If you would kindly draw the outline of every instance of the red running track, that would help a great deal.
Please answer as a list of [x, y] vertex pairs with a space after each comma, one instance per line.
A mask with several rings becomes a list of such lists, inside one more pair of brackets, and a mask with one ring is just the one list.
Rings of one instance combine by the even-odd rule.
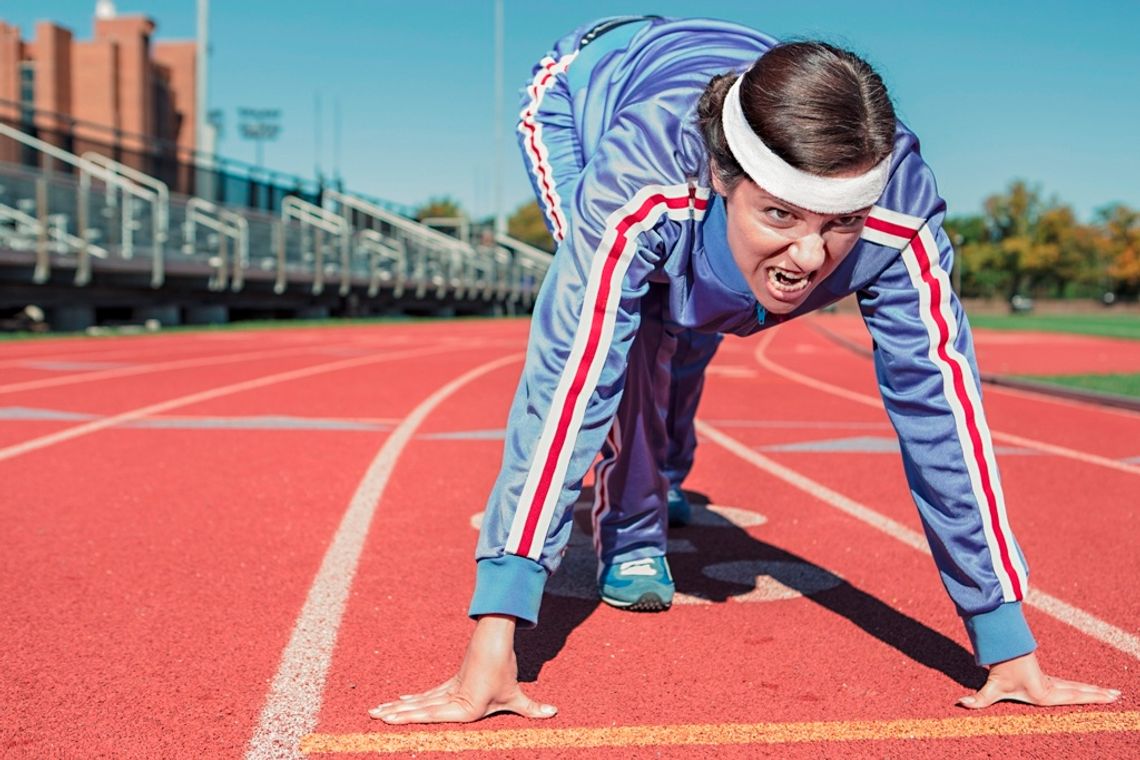
[[[522, 320], [172, 335], [9, 344], [0, 351], [0, 470], [6, 543], [0, 745], [12, 757], [239, 757], [249, 752], [302, 608], [365, 474], [389, 441], [408, 432], [350, 575], [343, 613], [317, 622], [334, 629], [327, 671], [286, 690], [313, 718], [268, 742], [286, 757], [337, 739], [349, 750], [397, 748], [396, 739], [428, 751], [454, 727], [387, 727], [367, 719], [367, 708], [398, 693], [424, 688], [451, 675], [471, 626], [464, 615], [473, 576], [474, 515], [481, 510], [500, 458], [500, 431], [517, 377], [527, 325]], [[1140, 610], [1132, 590], [1140, 541], [1134, 497], [1140, 462], [1140, 415], [986, 389], [987, 411], [993, 430], [1088, 456], [1084, 459], [1010, 446], [999, 452], [1011, 522], [1029, 557], [1032, 587], [1079, 609], [1125, 638], [1090, 634], [1087, 619], [1060, 619], [1035, 606], [1027, 611], [1049, 670], [1122, 689], [1126, 696], [1114, 706], [1045, 711], [1004, 703], [978, 716], [952, 706], [981, 676], [928, 556], [704, 438], [688, 487], [729, 511], [700, 511], [701, 523], [674, 533], [670, 564], [686, 601], [664, 615], [632, 615], [600, 606], [589, 596], [591, 561], [585, 536], [575, 537], [562, 572], [552, 580], [539, 629], [519, 637], [520, 667], [533, 696], [559, 705], [560, 716], [541, 725], [503, 715], [464, 730], [486, 757], [504, 755], [491, 744], [517, 728], [569, 733], [526, 734], [517, 752], [540, 757], [720, 756], [847, 757], [1002, 755], [1130, 756], [1139, 744], [1135, 708]], [[774, 373], [758, 361], [759, 340], [729, 340], [713, 365], [700, 416], [720, 434], [914, 531], [919, 527], [881, 409]], [[875, 396], [870, 363], [795, 322], [777, 331], [759, 359], [861, 396]], [[759, 722], [801, 734], [802, 742], [743, 745], [734, 726]], [[444, 385], [497, 359], [503, 360], [441, 399], [413, 431], [407, 418]], [[1040, 726], [1059, 717], [1094, 721], [1096, 731], [1082, 734], [1062, 720], [1042, 735], [1025, 726], [1026, 715]], [[630, 746], [622, 727], [663, 727], [660, 742]], [[995, 720], [990, 736], [937, 737], [976, 730], [975, 719]], [[829, 721], [827, 739], [804, 737], [805, 723]], [[917, 738], [906, 738], [889, 720], [916, 720]], [[693, 724], [703, 725], [705, 744], [692, 746]]]

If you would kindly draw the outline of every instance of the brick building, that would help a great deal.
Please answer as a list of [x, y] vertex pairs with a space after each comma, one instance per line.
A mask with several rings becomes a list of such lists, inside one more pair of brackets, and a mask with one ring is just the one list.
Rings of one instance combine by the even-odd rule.
[[[77, 144], [117, 155], [123, 160], [143, 166], [145, 154], [191, 151], [195, 146], [196, 42], [191, 41], [154, 41], [155, 22], [144, 15], [117, 15], [111, 2], [99, 2], [91, 41], [76, 40], [71, 30], [47, 20], [36, 23], [33, 40], [22, 40], [19, 28], [0, 21], [0, 120], [63, 147], [78, 151]], [[1, 154], [6, 146], [0, 146], [0, 160], [13, 160]]]

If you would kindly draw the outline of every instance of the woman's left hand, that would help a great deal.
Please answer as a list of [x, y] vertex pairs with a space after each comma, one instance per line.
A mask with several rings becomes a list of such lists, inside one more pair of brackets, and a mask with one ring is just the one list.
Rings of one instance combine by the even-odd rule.
[[1017, 701], [1040, 706], [1048, 706], [1105, 703], [1114, 702], [1120, 695], [1120, 691], [1048, 676], [1042, 671], [1034, 653], [990, 666], [989, 676], [984, 686], [974, 694], [960, 698], [958, 704], [971, 709], [981, 709], [1003, 700]]

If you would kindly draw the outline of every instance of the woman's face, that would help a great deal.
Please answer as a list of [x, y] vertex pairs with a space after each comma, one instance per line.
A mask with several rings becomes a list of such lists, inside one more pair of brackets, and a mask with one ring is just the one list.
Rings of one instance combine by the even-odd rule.
[[808, 296], [846, 257], [859, 239], [870, 207], [846, 214], [824, 214], [808, 211], [772, 196], [748, 178], [741, 179], [728, 194], [714, 174], [714, 189], [726, 199], [727, 240], [735, 261], [760, 304], [770, 313], [786, 314], [798, 307]]

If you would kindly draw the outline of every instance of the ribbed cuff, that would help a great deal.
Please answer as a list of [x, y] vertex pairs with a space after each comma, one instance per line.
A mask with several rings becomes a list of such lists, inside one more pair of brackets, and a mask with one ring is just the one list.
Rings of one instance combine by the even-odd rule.
[[519, 626], [526, 628], [536, 626], [544, 588], [548, 575], [545, 569], [535, 561], [515, 555], [508, 554], [498, 557], [478, 560], [475, 589], [468, 614], [473, 618], [488, 614], [502, 614], [517, 617]]
[[992, 611], [976, 615], [963, 617], [966, 629], [974, 649], [976, 660], [979, 665], [989, 665], [1025, 655], [1036, 650], [1036, 642], [1030, 631], [1024, 616], [1021, 602], [1010, 602], [1002, 604]]

